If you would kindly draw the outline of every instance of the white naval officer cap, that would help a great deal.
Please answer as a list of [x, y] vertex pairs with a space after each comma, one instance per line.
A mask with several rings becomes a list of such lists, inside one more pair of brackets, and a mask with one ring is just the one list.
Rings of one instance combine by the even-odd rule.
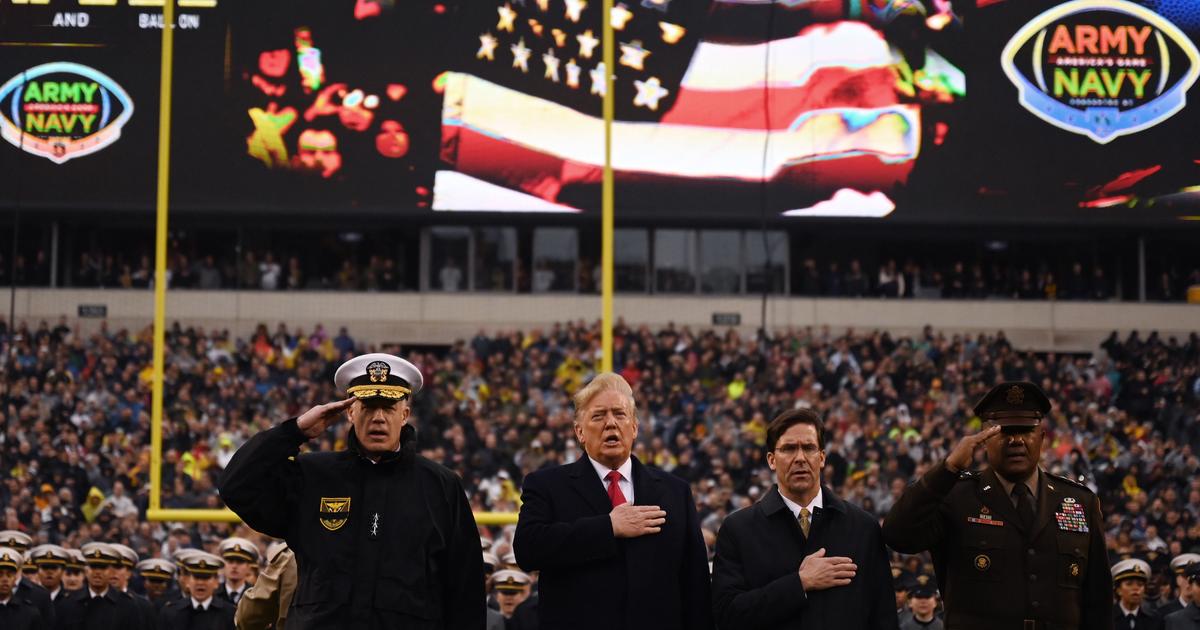
[[360, 399], [383, 398], [402, 400], [416, 394], [423, 387], [423, 378], [419, 369], [409, 361], [386, 353], [369, 353], [354, 358], [342, 364], [337, 370], [334, 378], [337, 388]]
[[1177, 575], [1183, 575], [1187, 566], [1194, 564], [1200, 564], [1200, 554], [1192, 553], [1185, 553], [1177, 556], [1171, 560], [1170, 565], [1171, 570]]
[[1149, 564], [1143, 560], [1131, 558], [1117, 562], [1112, 566], [1111, 571], [1113, 583], [1116, 584], [1125, 579], [1135, 578], [1136, 579], [1149, 580], [1151, 573], [1151, 569]]

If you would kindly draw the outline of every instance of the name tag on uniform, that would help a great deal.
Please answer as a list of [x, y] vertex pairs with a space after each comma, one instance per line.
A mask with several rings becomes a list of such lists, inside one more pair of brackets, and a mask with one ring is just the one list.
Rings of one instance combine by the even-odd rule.
[[1057, 523], [1060, 530], [1064, 531], [1084, 533], [1089, 533], [1086, 514], [1083, 507], [1073, 497], [1065, 497], [1059, 511], [1055, 513]]
[[985, 506], [981, 508], [981, 514], [977, 517], [967, 517], [967, 521], [971, 523], [994, 526], [1003, 526], [1004, 522], [993, 518], [988, 508]]

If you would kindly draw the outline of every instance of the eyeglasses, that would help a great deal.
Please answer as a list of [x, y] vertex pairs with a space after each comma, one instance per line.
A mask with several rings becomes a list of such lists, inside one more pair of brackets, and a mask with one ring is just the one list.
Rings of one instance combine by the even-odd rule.
[[803, 452], [805, 457], [812, 457], [822, 450], [815, 444], [806, 444], [802, 445], [796, 444], [784, 444], [774, 449], [777, 454], [786, 457], [793, 457], [799, 452]]

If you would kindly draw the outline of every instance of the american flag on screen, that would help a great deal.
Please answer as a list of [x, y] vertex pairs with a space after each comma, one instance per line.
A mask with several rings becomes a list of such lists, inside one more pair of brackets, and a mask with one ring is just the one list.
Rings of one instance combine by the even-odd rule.
[[[923, 144], [921, 102], [930, 98], [952, 100], [964, 93], [962, 73], [930, 50], [916, 72], [905, 60], [898, 43], [886, 40], [880, 27], [905, 14], [927, 21], [941, 14], [909, 0], [628, 0], [613, 7], [616, 49], [613, 161], [621, 204], [675, 204], [723, 202], [753, 204], [769, 184], [773, 212], [807, 208], [837, 198], [849, 203], [889, 202], [883, 193], [906, 181]], [[438, 173], [433, 208], [440, 210], [520, 210], [575, 211], [598, 206], [603, 160], [600, 0], [488, 0], [466, 10], [469, 56], [445, 83], [442, 158], [452, 169]]]

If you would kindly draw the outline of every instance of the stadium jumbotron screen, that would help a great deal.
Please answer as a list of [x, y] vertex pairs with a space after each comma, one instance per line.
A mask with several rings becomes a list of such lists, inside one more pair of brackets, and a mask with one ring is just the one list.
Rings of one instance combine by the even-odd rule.
[[[618, 207], [623, 216], [787, 220], [793, 217], [887, 217], [895, 220], [993, 222], [1044, 220], [1157, 221], [1195, 213], [1200, 180], [1194, 143], [1178, 142], [1199, 130], [1195, 85], [1200, 72], [1200, 7], [1177, 0], [1094, 0], [1038, 4], [998, 0], [644, 1], [618, 2], [612, 18], [616, 33], [614, 153]], [[603, 155], [600, 1], [568, 0], [393, 3], [383, 0], [191, 3], [178, 9], [173, 127], [173, 201], [181, 211], [261, 210], [429, 213], [439, 211], [595, 212], [598, 208]], [[79, 7], [63, 0], [9, 7], [0, 34], [8, 53], [0, 59], [0, 165], [22, 175], [21, 203], [39, 208], [148, 208], [154, 191], [160, 19], [154, 10], [125, 5]], [[105, 160], [129, 166], [120, 181], [96, 176]]]

